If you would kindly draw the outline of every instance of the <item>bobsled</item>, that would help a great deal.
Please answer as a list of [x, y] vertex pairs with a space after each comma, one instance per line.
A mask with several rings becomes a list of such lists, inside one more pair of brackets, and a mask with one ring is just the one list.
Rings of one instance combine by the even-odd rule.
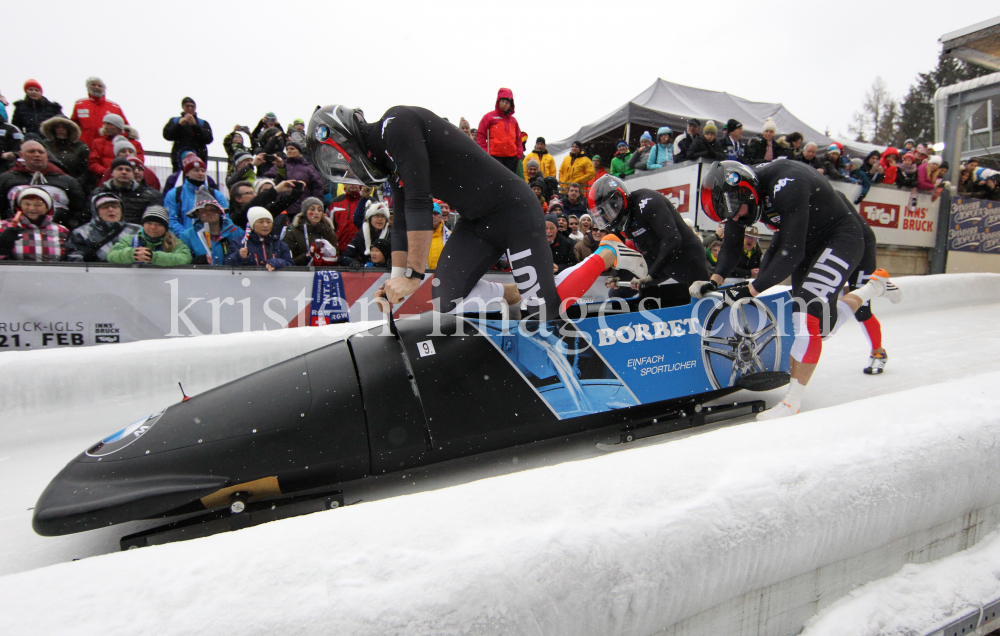
[[166, 519], [166, 525], [122, 538], [122, 549], [194, 537], [344, 505], [344, 486], [359, 480], [578, 433], [601, 431], [609, 443], [619, 443], [764, 409], [764, 402], [706, 404], [740, 389], [771, 389], [788, 382], [788, 353], [792, 338], [791, 302], [787, 291], [761, 296], [730, 308], [718, 298], [690, 299], [685, 291], [682, 298], [619, 299], [575, 307], [576, 315], [561, 321], [510, 320], [491, 314], [453, 316], [430, 312], [398, 320], [290, 359], [165, 408], [93, 444], [70, 463], [47, 486], [34, 508], [33, 529], [42, 536], [64, 535], [137, 520]]

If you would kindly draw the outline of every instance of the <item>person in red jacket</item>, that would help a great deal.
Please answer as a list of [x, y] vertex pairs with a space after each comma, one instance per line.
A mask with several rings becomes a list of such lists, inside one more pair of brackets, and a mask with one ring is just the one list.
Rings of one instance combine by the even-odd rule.
[[110, 168], [111, 163], [116, 157], [115, 146], [116, 138], [120, 137], [119, 141], [129, 143], [127, 138], [122, 135], [125, 124], [122, 117], [112, 113], [107, 113], [103, 119], [103, 125], [100, 131], [100, 136], [93, 138], [89, 143], [91, 150], [88, 160], [88, 167], [90, 171], [100, 178], [106, 170]]
[[81, 140], [90, 147], [93, 139], [99, 136], [104, 122], [104, 115], [111, 113], [120, 116], [125, 124], [129, 124], [120, 106], [116, 103], [106, 99], [105, 94], [106, 87], [103, 81], [97, 77], [90, 77], [86, 82], [88, 97], [76, 101], [72, 114], [70, 119], [81, 127]]
[[354, 184], [344, 184], [344, 193], [332, 200], [329, 216], [332, 218], [338, 238], [338, 248], [341, 254], [351, 243], [361, 224], [363, 224], [367, 199], [361, 192], [362, 186]]
[[523, 150], [521, 142], [521, 132], [517, 120], [513, 117], [514, 109], [514, 101], [512, 91], [507, 88], [500, 88], [498, 94], [495, 109], [484, 115], [476, 132], [476, 140], [479, 146], [498, 161], [516, 173], [518, 164], [523, 156]]

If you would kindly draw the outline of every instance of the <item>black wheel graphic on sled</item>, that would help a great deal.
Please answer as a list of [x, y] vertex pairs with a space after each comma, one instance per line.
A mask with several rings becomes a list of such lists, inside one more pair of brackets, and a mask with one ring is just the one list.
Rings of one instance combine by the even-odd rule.
[[744, 299], [731, 308], [719, 301], [702, 322], [702, 358], [709, 380], [715, 390], [735, 386], [745, 375], [780, 372], [782, 350], [778, 322], [772, 311], [760, 299]]

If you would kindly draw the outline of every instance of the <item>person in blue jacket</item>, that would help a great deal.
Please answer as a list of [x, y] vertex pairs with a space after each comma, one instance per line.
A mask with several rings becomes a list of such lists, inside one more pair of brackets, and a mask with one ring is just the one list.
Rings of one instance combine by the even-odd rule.
[[225, 264], [233, 266], [264, 266], [269, 272], [280, 268], [294, 265], [292, 254], [288, 246], [277, 233], [272, 233], [273, 225], [273, 218], [270, 212], [262, 207], [254, 206], [247, 213], [248, 225], [253, 230], [246, 235], [246, 243], [238, 250], [228, 255]]
[[194, 153], [188, 153], [183, 160], [183, 178], [182, 183], [164, 194], [164, 203], [170, 215], [170, 229], [175, 235], [179, 236], [194, 223], [194, 218], [187, 213], [194, 209], [196, 201], [196, 194], [199, 190], [210, 193], [220, 205], [220, 209], [228, 209], [228, 202], [224, 194], [217, 189], [207, 190], [206, 185], [206, 163]]
[[672, 129], [667, 126], [663, 126], [658, 129], [657, 136], [657, 143], [650, 149], [647, 161], [647, 169], [650, 170], [661, 168], [668, 164], [673, 163], [673, 149], [670, 139], [672, 135]]
[[196, 192], [194, 207], [187, 213], [192, 220], [192, 224], [178, 236], [192, 254], [192, 264], [224, 265], [227, 257], [240, 249], [244, 236], [244, 231], [237, 226], [226, 216], [220, 203], [203, 189]]

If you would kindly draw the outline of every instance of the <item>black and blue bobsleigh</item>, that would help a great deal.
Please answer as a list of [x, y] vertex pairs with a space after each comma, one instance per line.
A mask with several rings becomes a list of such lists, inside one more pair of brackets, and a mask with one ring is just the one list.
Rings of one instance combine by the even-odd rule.
[[394, 329], [376, 328], [278, 364], [171, 406], [96, 443], [68, 464], [48, 485], [34, 509], [33, 527], [41, 536], [63, 535], [135, 520], [213, 514], [216, 519], [240, 513], [255, 513], [259, 521], [281, 517], [282, 504], [309, 502], [317, 509], [343, 504], [341, 486], [352, 481], [571, 434], [611, 427], [629, 441], [655, 422], [672, 430], [704, 423], [702, 403], [743, 388], [771, 388], [787, 382], [787, 355], [792, 339], [790, 295], [778, 292], [729, 309], [716, 298], [693, 302], [685, 296], [677, 305], [641, 311], [637, 300], [619, 301], [598, 317], [598, 305], [583, 306], [590, 317], [562, 323], [515, 322], [427, 313], [396, 321]]

